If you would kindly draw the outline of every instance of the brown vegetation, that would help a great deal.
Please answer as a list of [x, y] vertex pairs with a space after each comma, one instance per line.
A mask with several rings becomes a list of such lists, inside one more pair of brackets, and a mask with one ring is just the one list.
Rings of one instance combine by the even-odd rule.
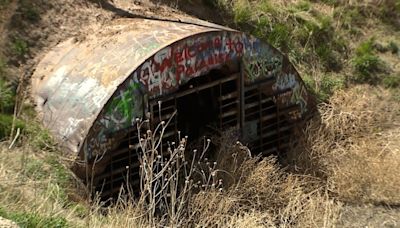
[[302, 150], [297, 149], [293, 151], [293, 162], [299, 168], [324, 178], [331, 192], [335, 193], [339, 199], [355, 203], [365, 202], [398, 205], [400, 201], [400, 186], [394, 183], [400, 182], [400, 177], [396, 171], [400, 165], [400, 159], [398, 151], [400, 134], [399, 129], [400, 104], [390, 94], [387, 90], [366, 86], [357, 86], [347, 91], [338, 91], [330, 100], [329, 104], [324, 103], [320, 105], [321, 119], [312, 121], [305, 132], [305, 137]]
[[[262, 1], [262, 3], [241, 1], [220, 1], [211, 7], [221, 4], [231, 12], [236, 24], [244, 23], [243, 29], [256, 23], [260, 30], [249, 31], [257, 35], [268, 34], [266, 38], [288, 53], [306, 80], [311, 77], [310, 87], [326, 101], [319, 105], [320, 115], [310, 121], [299, 144], [290, 153], [285, 168], [274, 157], [260, 158], [249, 158], [248, 151], [244, 146], [222, 138], [222, 156], [216, 158], [217, 179], [223, 179], [222, 189], [208, 186], [195, 189], [193, 180], [191, 195], [185, 196], [185, 206], [178, 219], [167, 214], [148, 213], [149, 205], [144, 201], [121, 199], [112, 207], [104, 207], [102, 203], [84, 197], [82, 186], [65, 166], [69, 160], [56, 150], [49, 141], [49, 135], [32, 124], [32, 107], [24, 103], [20, 119], [28, 119], [15, 125], [23, 130], [12, 150], [8, 149], [10, 141], [0, 142], [0, 216], [8, 218], [23, 226], [122, 227], [145, 227], [180, 224], [184, 226], [257, 227], [273, 226], [286, 227], [309, 227], [362, 226], [354, 221], [363, 211], [357, 208], [357, 214], [346, 213], [353, 204], [385, 205], [391, 207], [400, 206], [400, 176], [398, 172], [400, 165], [400, 137], [399, 70], [398, 33], [395, 28], [400, 14], [396, 14], [395, 1], [347, 1], [341, 1], [341, 6], [330, 3], [335, 1], [289, 1]], [[41, 55], [44, 49], [71, 35], [79, 35], [83, 29], [77, 22], [85, 21], [88, 30], [98, 27], [115, 16], [88, 1], [69, 0], [67, 6], [61, 1], [55, 1], [42, 6], [36, 3], [27, 7], [10, 0], [0, 0], [0, 4], [18, 11], [17, 16], [6, 15], [1, 28], [2, 34], [0, 66], [0, 77], [16, 81], [22, 71], [28, 77], [33, 68], [33, 58]], [[365, 72], [366, 82], [379, 77], [388, 89], [378, 86], [356, 85], [346, 79]], [[13, 106], [11, 92], [1, 90], [0, 111]], [[0, 115], [0, 126], [12, 124], [12, 110], [10, 116]], [[388, 210], [371, 206], [366, 210], [388, 215]], [[400, 212], [391, 209], [390, 216], [393, 221], [400, 221]], [[136, 3], [131, 12], [140, 14], [143, 8]], [[382, 71], [376, 69], [376, 63], [383, 63], [389, 68]], [[145, 3], [146, 11], [157, 12], [158, 7], [151, 8]], [[13, 28], [10, 21], [14, 23], [23, 21], [22, 26]], [[344, 69], [331, 71], [337, 62]], [[113, 2], [133, 6], [123, 0]], [[9, 88], [8, 83], [0, 83], [1, 88]], [[378, 221], [375, 226], [383, 226], [386, 221]], [[288, 25], [287, 20], [293, 20], [293, 28]], [[9, 59], [5, 59], [6, 54], [12, 55]], [[379, 75], [370, 74], [371, 69]], [[370, 39], [374, 34], [378, 40]], [[320, 37], [327, 38], [321, 43]]]

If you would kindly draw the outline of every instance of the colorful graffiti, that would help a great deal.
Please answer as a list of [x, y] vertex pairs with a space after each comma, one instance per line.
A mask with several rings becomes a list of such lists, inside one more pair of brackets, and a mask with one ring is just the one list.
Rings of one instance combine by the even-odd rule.
[[282, 69], [283, 56], [278, 51], [250, 36], [235, 32], [211, 32], [187, 38], [164, 48], [142, 63], [118, 89], [105, 107], [97, 120], [105, 128], [94, 135], [88, 148], [90, 154], [95, 154], [95, 148], [104, 148], [100, 146], [102, 143], [107, 144], [107, 138], [103, 135], [108, 132], [113, 132], [128, 128], [134, 124], [136, 118], [144, 115], [145, 104], [143, 100], [145, 95], [152, 98], [175, 91], [180, 85], [184, 84], [192, 78], [202, 75], [213, 69], [220, 67], [230, 61], [242, 61], [245, 69], [245, 80], [249, 83], [262, 78], [275, 78], [276, 82], [272, 89], [279, 91], [290, 89], [279, 98], [285, 103], [299, 104], [302, 110], [306, 110], [306, 93], [303, 85], [299, 83], [298, 76], [293, 73], [284, 73]]
[[291, 72], [287, 73], [282, 72], [281, 74], [276, 77], [276, 81], [272, 88], [275, 91], [279, 93], [277, 102], [284, 106], [295, 105], [293, 104], [299, 105], [300, 109], [300, 113], [295, 114], [293, 118], [297, 119], [301, 117], [301, 115], [307, 112], [307, 103], [308, 97], [307, 99], [308, 94], [306, 89], [304, 85], [299, 82], [298, 76]]
[[132, 125], [135, 119], [143, 116], [143, 94], [148, 94], [150, 97], [154, 97], [177, 90], [180, 86], [193, 78], [203, 74], [212, 69], [217, 68], [230, 61], [243, 59], [247, 74], [248, 81], [252, 81], [262, 77], [271, 77], [278, 72], [280, 72], [282, 67], [282, 57], [280, 53], [252, 37], [249, 37], [241, 33], [226, 32], [211, 33], [188, 38], [165, 48], [159, 51], [152, 57], [147, 60], [140, 66], [136, 70], [115, 94], [104, 110], [106, 111], [100, 120], [110, 131], [115, 131], [123, 129]]
[[125, 87], [119, 89], [116, 93], [111, 101], [107, 105], [105, 108], [105, 113], [100, 121], [107, 131], [107, 129], [113, 131], [122, 129], [128, 126], [133, 125], [134, 121], [137, 117], [141, 117], [141, 115], [143, 108], [143, 94], [141, 91], [141, 87], [140, 83], [132, 80], [128, 80], [128, 83], [124, 83]]
[[275, 75], [281, 71], [282, 69], [282, 57], [284, 56], [273, 54], [275, 53], [268, 53], [269, 48], [268, 50], [267, 48], [267, 54], [266, 54], [259, 56], [257, 54], [256, 58], [250, 58], [246, 56], [243, 59], [244, 66], [247, 74], [247, 80], [250, 81], [254, 81], [260, 78], [265, 77], [271, 77]]
[[180, 42], [165, 48], [160, 51], [140, 66], [137, 70], [137, 80], [142, 83], [151, 96], [161, 95], [176, 89], [182, 84], [194, 77], [198, 76], [216, 67], [220, 66], [229, 61], [238, 59], [248, 53], [252, 55], [258, 55], [256, 47], [260, 44], [257, 39], [250, 40], [241, 34], [237, 33], [222, 33], [205, 35], [187, 39], [183, 42]]

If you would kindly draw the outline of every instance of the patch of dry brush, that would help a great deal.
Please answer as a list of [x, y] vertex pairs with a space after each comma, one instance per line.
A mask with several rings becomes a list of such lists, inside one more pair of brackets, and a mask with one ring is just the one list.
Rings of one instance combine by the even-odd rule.
[[299, 169], [323, 177], [332, 192], [342, 200], [355, 203], [364, 202], [395, 205], [400, 205], [400, 184], [400, 176], [398, 172], [400, 165], [400, 134], [399, 127], [400, 105], [398, 101], [394, 100], [387, 90], [366, 86], [357, 86], [345, 92], [339, 90], [330, 100], [330, 104], [321, 104], [320, 109], [321, 116], [319, 120], [311, 121], [305, 132], [305, 137], [300, 148], [296, 149], [293, 154], [293, 161]]
[[[305, 131], [305, 136], [290, 155], [295, 172], [280, 166], [274, 157], [260, 158], [250, 158], [248, 149], [231, 139], [219, 139], [222, 146], [221, 156], [214, 157], [217, 164], [209, 173], [205, 172], [206, 177], [215, 172], [217, 183], [221, 178], [224, 184], [213, 187], [193, 188], [197, 181], [194, 174], [190, 183], [191, 193], [182, 198], [176, 190], [176, 200], [183, 199], [185, 206], [180, 212], [178, 217], [171, 217], [170, 213], [147, 213], [156, 205], [147, 205], [146, 200], [139, 202], [123, 198], [114, 206], [105, 208], [95, 203], [68, 203], [54, 175], [44, 177], [40, 172], [46, 169], [46, 165], [37, 167], [35, 161], [40, 162], [46, 153], [30, 151], [28, 147], [6, 150], [7, 144], [1, 144], [0, 157], [0, 201], [4, 208], [14, 211], [21, 211], [33, 213], [46, 217], [57, 215], [66, 219], [70, 225], [76, 226], [105, 227], [143, 227], [180, 225], [194, 227], [334, 227], [340, 217], [341, 207], [340, 201], [400, 204], [399, 188], [400, 177], [397, 172], [400, 165], [399, 149], [400, 141], [399, 120], [400, 104], [392, 99], [388, 91], [366, 86], [357, 86], [345, 92], [338, 91], [331, 99], [330, 104], [320, 104], [320, 116], [310, 122]], [[31, 173], [27, 172], [27, 167], [23, 161], [29, 161]], [[177, 209], [166, 200], [164, 205]], [[152, 146], [149, 151], [154, 151]]]

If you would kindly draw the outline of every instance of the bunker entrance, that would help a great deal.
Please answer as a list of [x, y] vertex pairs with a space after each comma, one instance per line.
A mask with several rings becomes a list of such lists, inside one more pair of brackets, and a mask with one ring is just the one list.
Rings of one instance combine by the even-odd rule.
[[[170, 124], [167, 127], [164, 136], [164, 142], [173, 141], [177, 141], [178, 131], [180, 131], [182, 136], [186, 135], [193, 139], [218, 133], [221, 129], [225, 129], [230, 127], [239, 126], [240, 120], [239, 77], [239, 73], [227, 74], [217, 70], [213, 70], [208, 74], [192, 79], [175, 93], [162, 98], [156, 99], [149, 102], [151, 117], [151, 122], [154, 129], [160, 121], [166, 121], [172, 117]], [[172, 116], [176, 109], [177, 115]]]
[[133, 194], [139, 190], [139, 169], [137, 124], [136, 117], [145, 115], [150, 120], [146, 129], [153, 129], [161, 121], [171, 120], [163, 136], [163, 143], [178, 141], [178, 129], [182, 136], [189, 135], [189, 144], [201, 136], [236, 129], [239, 140], [255, 154], [282, 154], [291, 142], [294, 127], [307, 118], [315, 111], [315, 102], [295, 68], [284, 55], [270, 45], [252, 36], [218, 25], [195, 19], [186, 22], [133, 18], [118, 21], [78, 42], [73, 39], [69, 39], [59, 44], [40, 61], [32, 77], [32, 97], [35, 102], [39, 117], [66, 153], [76, 157], [76, 163], [73, 168], [78, 177], [95, 187], [95, 191], [101, 192], [104, 199], [118, 195], [122, 186], [130, 185]]
[[[163, 135], [163, 148], [167, 147], [170, 142], [179, 142], [179, 136], [189, 136], [189, 143], [203, 137], [217, 136], [226, 129], [234, 127], [238, 130], [238, 135], [241, 141], [250, 148], [253, 154], [269, 155], [274, 153], [281, 154], [288, 148], [295, 123], [289, 123], [287, 119], [288, 113], [298, 109], [297, 104], [280, 110], [274, 99], [280, 94], [269, 93], [267, 89], [274, 81], [270, 80], [250, 85], [244, 85], [240, 72], [226, 73], [219, 70], [212, 70], [208, 74], [192, 79], [177, 91], [166, 96], [150, 100], [148, 104], [148, 110], [150, 122], [150, 127], [154, 130], [161, 121], [170, 121]], [[95, 178], [96, 190], [100, 192], [105, 199], [115, 196], [119, 193], [121, 186], [126, 187], [128, 182], [132, 193], [139, 195], [139, 174], [138, 141], [137, 130], [134, 126], [119, 144], [115, 150], [108, 152], [110, 159], [103, 172]]]

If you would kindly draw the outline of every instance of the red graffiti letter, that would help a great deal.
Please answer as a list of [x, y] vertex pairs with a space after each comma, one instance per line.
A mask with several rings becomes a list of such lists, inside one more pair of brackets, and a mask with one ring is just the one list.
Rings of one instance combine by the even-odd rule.
[[179, 52], [174, 53], [175, 61], [177, 63], [181, 63], [179, 62], [183, 61], [182, 53], [178, 51]]

